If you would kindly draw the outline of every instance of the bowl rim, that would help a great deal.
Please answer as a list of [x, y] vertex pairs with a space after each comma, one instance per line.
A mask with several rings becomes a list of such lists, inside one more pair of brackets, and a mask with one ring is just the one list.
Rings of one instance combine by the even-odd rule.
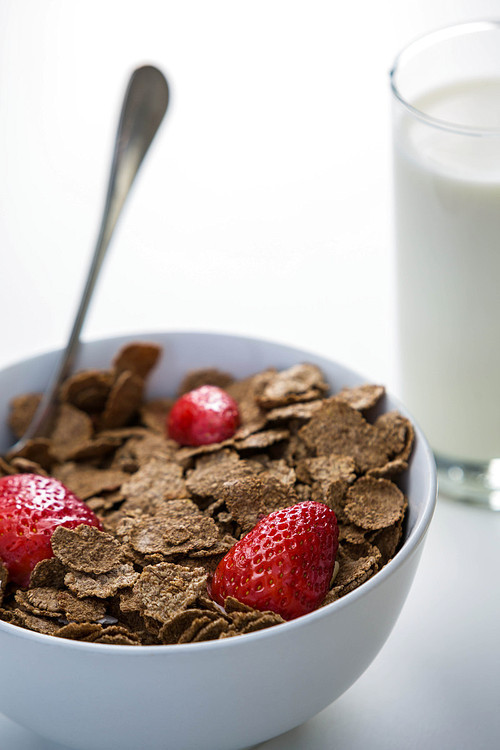
[[[199, 650], [208, 652], [213, 650], [237, 648], [246, 643], [250, 645], [258, 641], [278, 637], [282, 633], [291, 633], [296, 629], [321, 620], [334, 612], [341, 610], [378, 587], [410, 558], [424, 540], [435, 510], [437, 499], [437, 471], [434, 456], [429, 444], [417, 422], [400, 401], [389, 392], [390, 399], [403, 415], [411, 420], [415, 431], [415, 442], [419, 442], [429, 472], [427, 492], [422, 505], [423, 511], [401, 548], [392, 559], [364, 583], [335, 601], [297, 618], [265, 629], [228, 638], [194, 643], [162, 645], [140, 645], [135, 648], [129, 645], [90, 643], [40, 633], [0, 620], [0, 632], [33, 642], [40, 642], [52, 647], [81, 650], [116, 656], [126, 654], [138, 659], [141, 654], [146, 655], [174, 653], [193, 653]], [[82, 347], [97, 344], [101, 345], [114, 343], [118, 346], [128, 341], [145, 340], [153, 341], [157, 336], [180, 337], [202, 336], [243, 340], [249, 343], [263, 343], [286, 350], [299, 352], [305, 356], [322, 359], [342, 368], [360, 378], [360, 373], [327, 356], [299, 347], [274, 341], [266, 338], [221, 332], [188, 330], [184, 331], [159, 330], [83, 339]], [[0, 373], [37, 359], [55, 355], [61, 352], [61, 347], [20, 359], [0, 369]]]

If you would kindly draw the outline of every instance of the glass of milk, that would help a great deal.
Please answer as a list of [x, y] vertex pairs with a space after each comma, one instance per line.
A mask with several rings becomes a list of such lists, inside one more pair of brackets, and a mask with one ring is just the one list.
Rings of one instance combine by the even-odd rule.
[[397, 261], [399, 376], [401, 397], [421, 425], [435, 452], [442, 494], [500, 509], [500, 22], [472, 22], [437, 31], [410, 44], [397, 58], [391, 73], [394, 158], [394, 197]]

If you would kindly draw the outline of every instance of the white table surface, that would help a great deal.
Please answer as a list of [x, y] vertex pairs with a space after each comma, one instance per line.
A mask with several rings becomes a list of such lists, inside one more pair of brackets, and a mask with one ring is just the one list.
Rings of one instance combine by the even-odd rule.
[[[390, 114], [387, 74], [395, 53], [414, 37], [448, 23], [499, 15], [498, 0], [385, 0], [356, 2], [257, 0], [250, 4], [224, 0], [119, 1], [3, 0], [0, 4], [0, 304], [0, 368], [27, 355], [63, 345], [81, 288], [96, 232], [122, 93], [132, 68], [145, 62], [155, 63], [167, 73], [172, 92], [170, 112], [142, 171], [107, 258], [85, 328], [84, 338], [150, 330], [218, 330], [276, 339], [330, 356], [398, 392], [391, 223]], [[440, 499], [415, 582], [393, 633], [374, 663], [347, 693], [304, 726], [260, 746], [264, 750], [378, 750], [492, 748], [500, 747], [500, 515]], [[57, 750], [53, 746], [0, 716], [0, 750]]]

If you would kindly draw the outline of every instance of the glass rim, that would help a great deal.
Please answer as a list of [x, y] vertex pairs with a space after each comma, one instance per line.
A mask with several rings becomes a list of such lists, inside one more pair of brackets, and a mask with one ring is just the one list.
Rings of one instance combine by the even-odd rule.
[[500, 127], [492, 128], [485, 128], [464, 125], [432, 116], [412, 105], [403, 95], [399, 89], [396, 81], [398, 73], [407, 60], [412, 59], [421, 52], [442, 41], [479, 32], [493, 31], [500, 32], [500, 19], [488, 19], [454, 24], [426, 33], [409, 42], [396, 56], [389, 73], [391, 90], [394, 96], [405, 109], [415, 117], [436, 128], [464, 135], [475, 136], [500, 136]]

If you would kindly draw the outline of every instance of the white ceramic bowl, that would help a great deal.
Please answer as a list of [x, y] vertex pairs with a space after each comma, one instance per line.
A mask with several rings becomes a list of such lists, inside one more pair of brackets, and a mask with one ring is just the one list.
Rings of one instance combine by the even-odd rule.
[[[0, 621], [0, 711], [15, 721], [58, 743], [83, 750], [235, 750], [261, 742], [295, 727], [322, 710], [344, 692], [368, 667], [386, 640], [403, 606], [415, 573], [436, 498], [436, 477], [434, 460], [425, 439], [417, 427], [414, 453], [402, 486], [410, 501], [404, 544], [393, 560], [362, 586], [336, 602], [299, 619], [269, 629], [225, 640], [183, 645], [131, 647], [77, 642], [41, 635]], [[151, 380], [151, 395], [173, 394], [184, 372], [195, 367], [216, 365], [241, 377], [272, 365], [281, 369], [303, 361], [315, 362], [323, 369], [333, 388], [362, 383], [366, 379], [332, 362], [305, 352], [270, 342], [226, 335], [187, 333], [155, 333], [103, 340], [83, 345], [78, 367], [107, 367], [121, 344], [141, 338], [158, 342], [164, 347], [163, 360]], [[58, 355], [52, 352], [22, 362], [0, 372], [0, 452], [12, 441], [5, 424], [8, 400], [15, 394], [44, 388]], [[388, 395], [385, 407], [406, 411]]]

